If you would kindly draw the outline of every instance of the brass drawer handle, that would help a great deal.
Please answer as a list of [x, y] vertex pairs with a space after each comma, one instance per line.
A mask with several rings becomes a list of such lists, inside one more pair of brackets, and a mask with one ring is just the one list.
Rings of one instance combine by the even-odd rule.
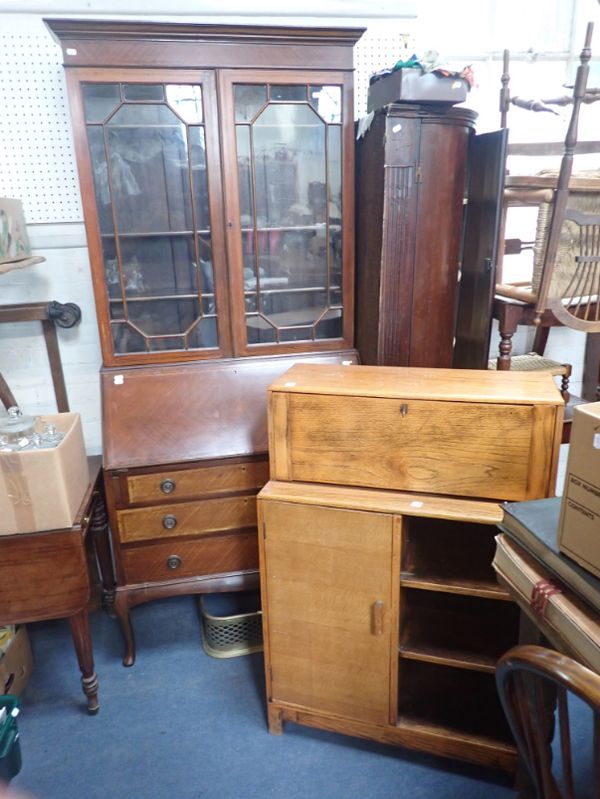
[[163, 527], [167, 530], [171, 530], [175, 528], [177, 524], [177, 519], [173, 514], [168, 514], [163, 517], [162, 521]]
[[166, 563], [167, 567], [172, 570], [179, 569], [182, 564], [182, 560], [180, 556], [176, 555], [172, 555], [167, 558]]
[[164, 479], [160, 484], [160, 488], [163, 493], [168, 494], [172, 494], [176, 487], [176, 484], [174, 480], [170, 479]]

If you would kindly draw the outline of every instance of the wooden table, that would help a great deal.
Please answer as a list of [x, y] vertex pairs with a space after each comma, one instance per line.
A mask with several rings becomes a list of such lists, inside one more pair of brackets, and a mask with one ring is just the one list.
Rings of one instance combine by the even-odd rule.
[[[497, 551], [494, 563], [500, 585], [506, 588], [521, 610], [520, 644], [535, 644], [554, 648], [595, 671], [600, 673], [600, 627], [597, 609], [600, 605], [600, 589], [597, 600], [591, 603], [595, 596], [588, 594], [586, 603], [577, 589], [577, 567], [571, 569], [569, 558], [562, 557], [560, 574], [553, 568], [550, 560], [538, 561], [518, 542], [503, 533], [497, 540]], [[556, 703], [556, 690], [548, 685], [542, 689], [544, 712], [536, 718], [536, 725], [545, 737], [550, 751], [555, 731], [554, 714]], [[518, 770], [517, 783], [520, 799], [532, 799], [536, 796], [535, 789], [524, 765], [521, 761]], [[534, 588], [544, 584], [548, 586], [555, 586], [560, 592], [545, 603], [541, 599], [540, 591]], [[507, 546], [511, 556], [514, 568], [508, 569], [497, 561], [502, 548], [506, 551]]]
[[87, 554], [90, 544], [95, 548], [103, 574], [110, 574], [106, 510], [102, 490], [101, 457], [88, 458], [90, 469], [90, 484], [71, 528], [0, 537], [0, 625], [24, 623], [51, 619], [68, 618], [81, 674], [83, 690], [87, 698], [87, 709], [92, 715], [98, 711], [98, 680], [95, 672], [88, 614], [88, 607], [91, 591]]
[[[591, 603], [589, 593], [587, 601], [577, 589], [577, 570], [573, 568], [573, 581], [569, 582], [569, 558], [561, 558], [562, 567], [559, 574], [547, 561], [541, 562], [532, 555], [518, 542], [503, 534], [497, 540], [497, 553], [495, 563], [498, 580], [520, 607], [522, 616], [520, 643], [527, 644], [549, 645], [600, 674], [600, 624], [598, 618], [598, 608], [600, 604], [600, 589], [596, 601]], [[515, 566], [509, 573], [504, 566], [498, 568], [497, 560], [499, 551], [508, 547]], [[540, 585], [545, 589], [548, 584], [553, 592], [545, 603], [540, 591], [535, 588]], [[588, 591], [594, 591], [594, 582], [589, 582]]]

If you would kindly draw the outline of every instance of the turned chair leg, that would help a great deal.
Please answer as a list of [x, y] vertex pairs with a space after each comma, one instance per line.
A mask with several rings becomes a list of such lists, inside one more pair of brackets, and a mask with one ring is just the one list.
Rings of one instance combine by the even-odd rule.
[[500, 330], [501, 339], [499, 345], [499, 355], [497, 359], [497, 371], [510, 371], [511, 365], [512, 339], [515, 331]]
[[561, 393], [566, 405], [570, 399], [569, 385], [570, 379], [572, 372], [572, 368], [571, 364], [562, 364], [565, 368], [565, 374], [561, 376]]

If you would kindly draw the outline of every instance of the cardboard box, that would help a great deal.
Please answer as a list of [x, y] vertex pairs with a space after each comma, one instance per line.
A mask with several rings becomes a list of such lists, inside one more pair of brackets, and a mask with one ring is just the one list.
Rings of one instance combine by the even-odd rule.
[[560, 550], [596, 576], [600, 577], [600, 402], [576, 406], [574, 410], [564, 491], [562, 500], [558, 536]]
[[26, 687], [33, 668], [32, 654], [27, 633], [25, 626], [20, 626], [5, 653], [0, 659], [0, 694], [11, 694], [20, 695]]
[[0, 451], [0, 535], [9, 535], [47, 530], [71, 528], [89, 483], [89, 474], [79, 413], [50, 414], [42, 417], [43, 421], [54, 424], [65, 436], [58, 446], [51, 449], [4, 453]]
[[468, 83], [464, 78], [447, 77], [439, 76], [432, 73], [423, 74], [417, 69], [400, 69], [379, 79], [369, 86], [368, 93], [367, 111], [370, 112], [394, 102], [423, 103], [443, 103], [451, 105], [465, 102], [469, 89]]
[[0, 198], [0, 264], [24, 259], [31, 257], [31, 249], [28, 237], [21, 201], [16, 199]]

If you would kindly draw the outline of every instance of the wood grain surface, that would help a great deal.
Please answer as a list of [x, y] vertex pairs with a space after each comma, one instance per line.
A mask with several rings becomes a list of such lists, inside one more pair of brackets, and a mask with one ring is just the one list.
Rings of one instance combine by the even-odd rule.
[[262, 522], [267, 536], [260, 541], [265, 550], [266, 570], [262, 577], [268, 599], [268, 631], [270, 662], [270, 688], [273, 699], [379, 724], [388, 724], [390, 696], [390, 658], [397, 641], [397, 622], [392, 613], [392, 583], [390, 565], [392, 553], [392, 516], [265, 501], [262, 505]]

